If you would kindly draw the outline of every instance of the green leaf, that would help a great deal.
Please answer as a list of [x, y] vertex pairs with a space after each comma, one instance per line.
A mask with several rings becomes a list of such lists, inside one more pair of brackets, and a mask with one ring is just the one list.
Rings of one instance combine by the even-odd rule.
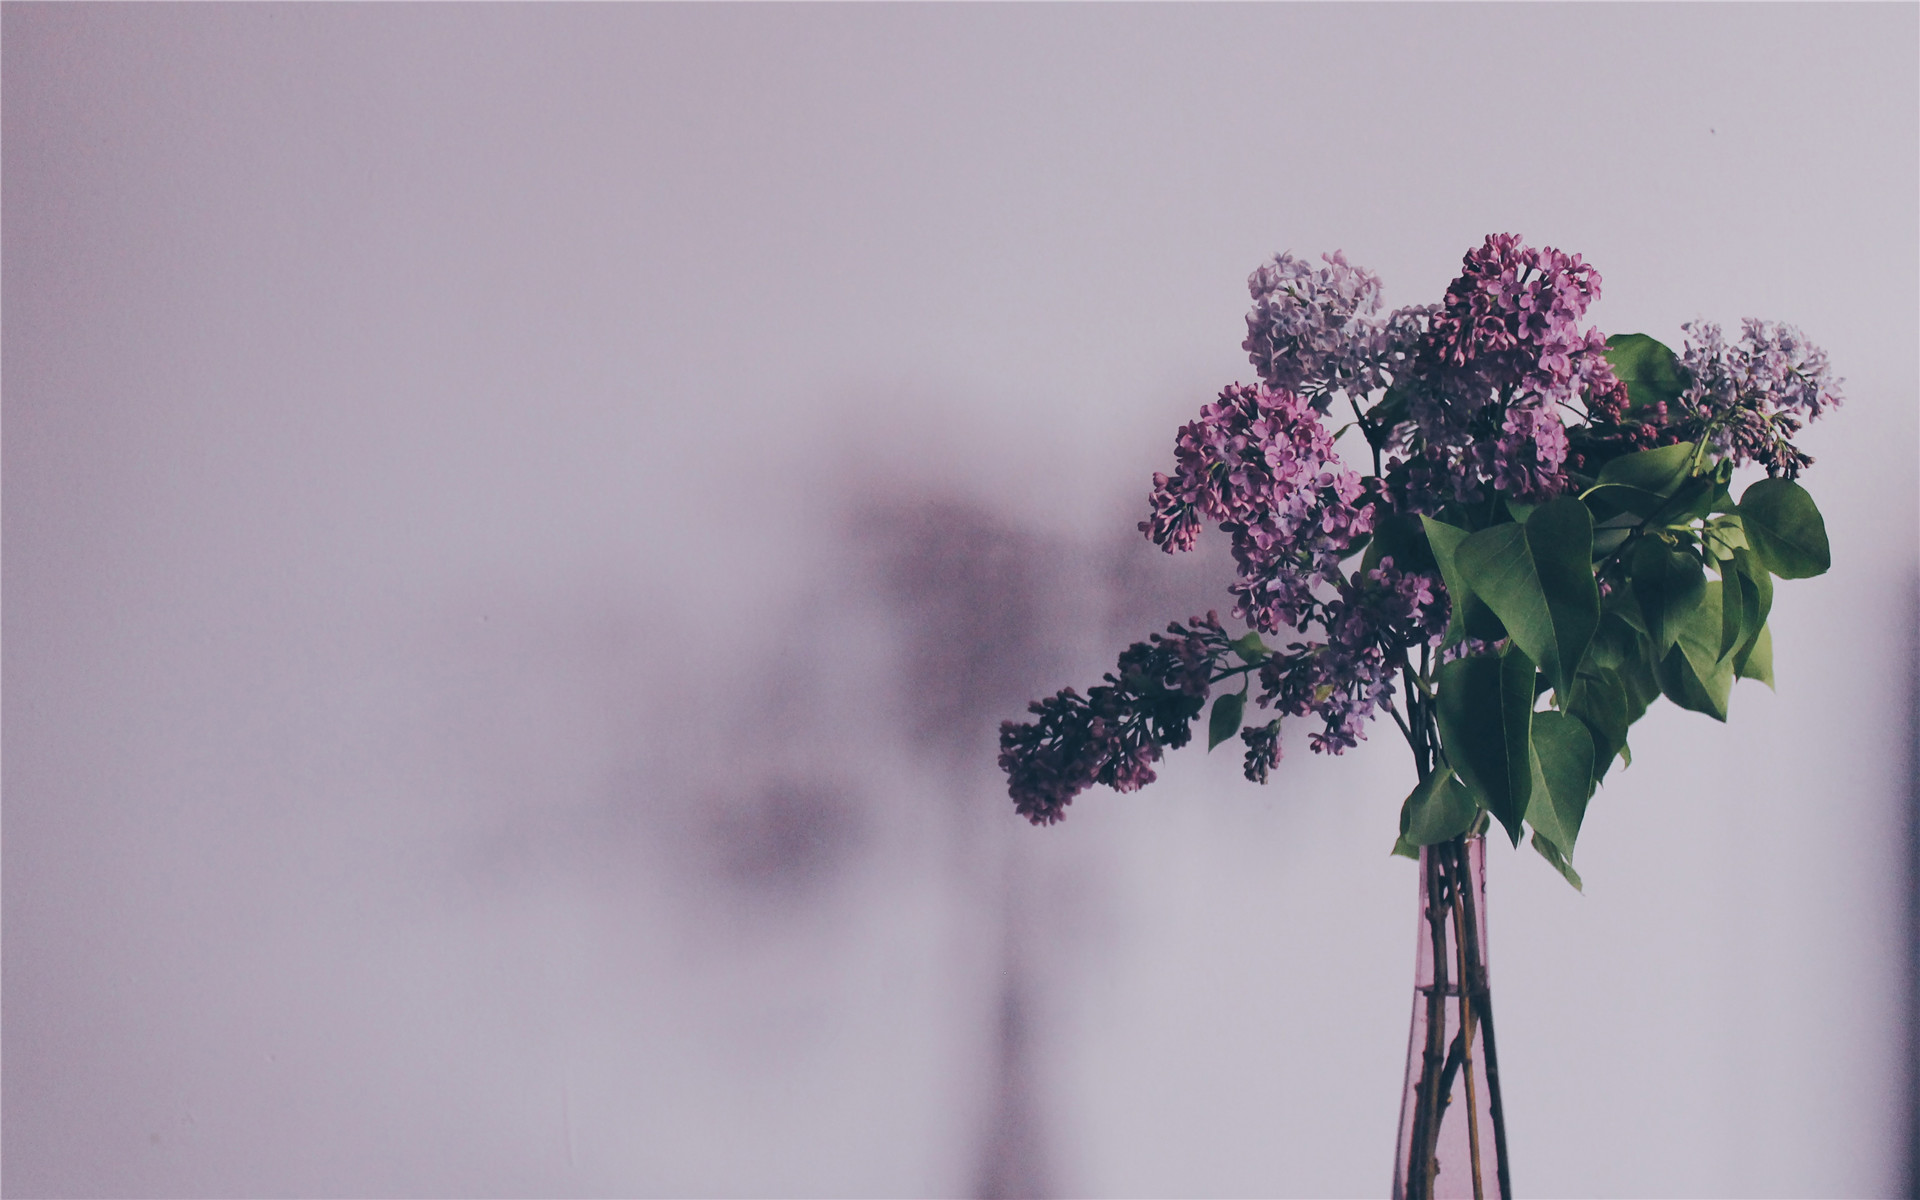
[[1657, 654], [1663, 656], [1676, 639], [1679, 620], [1697, 606], [1704, 594], [1705, 576], [1701, 564], [1690, 555], [1676, 550], [1656, 539], [1647, 539], [1635, 550], [1630, 566], [1631, 590]]
[[1626, 594], [1623, 589], [1618, 589], [1608, 599], [1589, 651], [1588, 661], [1599, 667], [1616, 668], [1627, 658], [1639, 652], [1638, 646], [1642, 633], [1628, 620], [1619, 603]]
[[1557, 691], [1564, 696], [1599, 622], [1599, 597], [1591, 567], [1592, 517], [1584, 505], [1572, 497], [1562, 497], [1536, 507], [1524, 525], [1503, 524], [1468, 535], [1452, 553], [1457, 567], [1468, 585], [1497, 615], [1511, 637], [1543, 670]]
[[1731, 481], [1734, 468], [1731, 459], [1722, 459], [1707, 473], [1715, 481], [1715, 489], [1710, 501], [1709, 511], [1715, 514], [1722, 514], [1722, 521], [1738, 522], [1737, 507], [1728, 488]]
[[1528, 546], [1524, 525], [1506, 522], [1468, 535], [1453, 552], [1454, 561], [1467, 587], [1488, 605], [1511, 635], [1533, 653], [1542, 653], [1551, 642], [1551, 619]]
[[1597, 781], [1602, 779], [1624, 747], [1630, 722], [1626, 686], [1616, 671], [1604, 668], [1596, 671], [1584, 671], [1576, 678], [1567, 712], [1585, 724], [1592, 740], [1594, 751], [1593, 774]]
[[1769, 628], [1763, 625], [1750, 645], [1735, 654], [1733, 661], [1734, 672], [1738, 678], [1753, 679], [1763, 683], [1771, 689], [1775, 687], [1773, 669], [1772, 641]]
[[1455, 559], [1456, 548], [1470, 535], [1467, 530], [1423, 516], [1421, 521], [1433, 557], [1441, 572], [1452, 606], [1448, 627], [1442, 645], [1449, 648], [1469, 636], [1490, 641], [1506, 638], [1507, 631], [1493, 612], [1468, 584]]
[[1663, 499], [1672, 495], [1691, 477], [1691, 466], [1696, 448], [1695, 443], [1683, 442], [1648, 450], [1635, 452], [1616, 457], [1605, 464], [1598, 477], [1598, 485], [1628, 487]]
[[[1743, 602], [1743, 626], [1747, 634], [1742, 648], [1750, 646], [1770, 615], [1774, 591], [1773, 577], [1767, 567], [1759, 561], [1749, 549], [1735, 550], [1733, 565], [1742, 582]], [[1752, 599], [1752, 608], [1746, 607], [1749, 593]]]
[[1782, 478], [1758, 480], [1743, 493], [1738, 509], [1747, 538], [1758, 559], [1777, 576], [1787, 579], [1808, 578], [1824, 573], [1831, 565], [1830, 550], [1823, 519], [1809, 494], [1794, 481]]
[[1739, 517], [1734, 515], [1715, 519], [1705, 530], [1705, 544], [1710, 553], [1718, 560], [1730, 560], [1736, 550], [1746, 548], [1748, 544]]
[[1568, 691], [1599, 623], [1599, 596], [1592, 566], [1592, 525], [1590, 512], [1577, 499], [1562, 496], [1539, 507], [1526, 521], [1527, 538], [1552, 619], [1555, 665], [1547, 672], [1561, 696]]
[[1532, 846], [1551, 865], [1578, 891], [1583, 891], [1582, 881], [1564, 853], [1536, 830], [1531, 839]]
[[1532, 754], [1532, 789], [1526, 813], [1526, 821], [1570, 857], [1592, 791], [1596, 753], [1594, 742], [1586, 726], [1574, 717], [1551, 711], [1533, 714], [1530, 734]]
[[1617, 671], [1623, 685], [1627, 701], [1627, 718], [1629, 727], [1641, 718], [1650, 706], [1662, 693], [1655, 669], [1651, 641], [1641, 634], [1635, 654], [1623, 661]]
[[1723, 629], [1723, 657], [1732, 654], [1736, 678], [1745, 678], [1742, 668], [1763, 630], [1771, 608], [1773, 590], [1772, 575], [1746, 548], [1734, 550], [1733, 557], [1718, 564], [1722, 578], [1723, 622], [1731, 624], [1733, 616], [1730, 610], [1737, 595], [1738, 602], [1739, 639], [1726, 649], [1729, 631]]
[[1685, 372], [1671, 349], [1648, 335], [1640, 334], [1624, 334], [1608, 337], [1606, 357], [1616, 377], [1628, 386], [1630, 405], [1635, 408], [1658, 403], [1673, 403], [1686, 388]]
[[1726, 720], [1734, 669], [1731, 660], [1720, 663], [1705, 677], [1695, 670], [1691, 660], [1680, 645], [1675, 645], [1661, 661], [1657, 673], [1662, 693], [1682, 708], [1703, 713], [1723, 722]]
[[1246, 697], [1244, 693], [1228, 693], [1220, 696], [1215, 702], [1209, 720], [1209, 751], [1221, 743], [1235, 736], [1240, 730]]
[[1229, 644], [1234, 652], [1243, 662], [1251, 665], [1261, 663], [1271, 656], [1271, 652], [1266, 646], [1256, 631], [1250, 631]]
[[1714, 501], [1720, 490], [1719, 481], [1708, 477], [1696, 477], [1687, 481], [1658, 509], [1646, 519], [1649, 526], [1684, 527], [1707, 516], [1713, 509]]
[[1623, 544], [1632, 531], [1629, 527], [1618, 526], [1607, 528], [1596, 528], [1594, 535], [1593, 555], [1596, 562], [1610, 555]]
[[1741, 581], [1737, 571], [1731, 569], [1731, 559], [1725, 562], [1729, 569], [1722, 574], [1721, 580], [1710, 586], [1709, 591], [1717, 589], [1721, 603], [1721, 626], [1719, 642], [1714, 656], [1716, 660], [1726, 657], [1744, 642], [1746, 634], [1745, 617], [1747, 607]]
[[[1749, 649], [1763, 628], [1771, 598], [1769, 593], [1763, 602], [1759, 585], [1751, 578], [1742, 572], [1735, 570], [1730, 577], [1730, 585], [1738, 588], [1741, 599], [1741, 619], [1742, 639], [1733, 652], [1739, 654]], [[1723, 577], [1723, 584], [1729, 584], [1729, 579]]]
[[1600, 505], [1599, 513], [1603, 517], [1611, 517], [1614, 513], [1630, 514], [1643, 520], [1658, 511], [1667, 500], [1664, 496], [1635, 487], [1622, 484], [1598, 484], [1581, 494], [1581, 499], [1590, 505]]
[[1466, 656], [1443, 665], [1437, 674], [1436, 711], [1445, 755], [1458, 776], [1504, 827], [1516, 845], [1531, 789], [1530, 734], [1535, 669], [1532, 660], [1520, 648], [1510, 645], [1503, 654]]
[[1631, 588], [1629, 577], [1628, 586], [1613, 589], [1605, 601], [1607, 612], [1616, 615], [1635, 631], [1643, 635], [1647, 633], [1647, 623]]
[[1473, 796], [1449, 768], [1442, 766], [1419, 784], [1404, 802], [1401, 815], [1401, 834], [1393, 852], [1417, 858], [1419, 847], [1444, 842], [1467, 831], [1478, 814], [1479, 808]]
[[1699, 604], [1681, 615], [1676, 631], [1676, 643], [1702, 680], [1717, 672], [1728, 652], [1723, 651], [1725, 605], [1722, 598], [1725, 590], [1722, 581], [1705, 582]]

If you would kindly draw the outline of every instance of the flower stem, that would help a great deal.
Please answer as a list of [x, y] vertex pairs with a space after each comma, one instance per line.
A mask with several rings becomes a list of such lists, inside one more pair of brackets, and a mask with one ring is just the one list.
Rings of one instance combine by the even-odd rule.
[[[1479, 1106], [1482, 1081], [1476, 1078], [1474, 1039], [1479, 1036], [1492, 1134], [1496, 1186], [1501, 1200], [1511, 1200], [1511, 1191], [1484, 953], [1480, 938], [1470, 836], [1427, 847], [1423, 857], [1425, 914], [1433, 957], [1431, 982], [1420, 989], [1426, 1000], [1426, 1028], [1406, 1150], [1403, 1196], [1410, 1200], [1432, 1200], [1439, 1170], [1440, 1135], [1451, 1104], [1457, 1075], [1464, 1070], [1468, 1152], [1475, 1200], [1487, 1198], [1487, 1182], [1481, 1157], [1485, 1149]], [[1452, 1037], [1448, 1038], [1446, 1000], [1455, 996], [1458, 1020]]]
[[[1510, 1174], [1488, 977], [1484, 949], [1480, 944], [1477, 899], [1471, 886], [1461, 889], [1461, 920], [1458, 928], [1465, 965], [1466, 978], [1475, 1003], [1482, 1036], [1489, 1098], [1489, 1109], [1495, 1144], [1496, 1180], [1501, 1200], [1511, 1200]], [[1467, 857], [1471, 852], [1463, 839], [1455, 839], [1456, 850], [1463, 869], [1468, 865]]]
[[1441, 1084], [1445, 1057], [1446, 930], [1447, 910], [1440, 905], [1447, 886], [1441, 868], [1441, 855], [1436, 848], [1424, 857], [1426, 911], [1435, 975], [1426, 992], [1426, 1034], [1411, 1137], [1406, 1182], [1408, 1200], [1431, 1200], [1436, 1165], [1434, 1154], [1445, 1097]]
[[1472, 989], [1468, 984], [1472, 977], [1468, 969], [1466, 954], [1465, 921], [1462, 894], [1470, 888], [1460, 886], [1459, 879], [1470, 878], [1470, 872], [1462, 870], [1456, 877], [1453, 900], [1453, 915], [1459, 975], [1462, 982], [1459, 997], [1460, 1019], [1460, 1036], [1463, 1047], [1463, 1065], [1465, 1069], [1469, 1148], [1474, 1190], [1474, 1200], [1484, 1200], [1484, 1186], [1482, 1173], [1478, 1105], [1471, 1053], [1474, 1034]]

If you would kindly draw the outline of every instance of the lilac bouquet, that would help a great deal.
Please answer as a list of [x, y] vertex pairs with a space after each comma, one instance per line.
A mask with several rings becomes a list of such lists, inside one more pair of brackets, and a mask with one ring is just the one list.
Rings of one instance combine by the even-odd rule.
[[[1247, 779], [1264, 783], [1282, 756], [1281, 719], [1308, 718], [1312, 750], [1340, 754], [1384, 711], [1413, 751], [1418, 781], [1401, 806], [1396, 852], [1420, 861], [1422, 929], [1394, 1196], [1485, 1195], [1486, 1142], [1499, 1195], [1512, 1195], [1486, 966], [1482, 831], [1497, 821], [1517, 846], [1522, 836], [1577, 889], [1572, 855], [1589, 800], [1615, 759], [1630, 761], [1627, 732], [1658, 697], [1724, 721], [1735, 679], [1772, 680], [1768, 619], [1775, 580], [1820, 575], [1831, 561], [1822, 516], [1796, 478], [1812, 461], [1791, 438], [1840, 399], [1824, 354], [1792, 327], [1749, 319], [1731, 344], [1715, 324], [1689, 324], [1680, 355], [1645, 334], [1607, 336], [1580, 324], [1601, 279], [1580, 257], [1495, 234], [1470, 252], [1439, 305], [1401, 308], [1381, 318], [1379, 280], [1334, 252], [1318, 266], [1283, 253], [1253, 273], [1245, 343], [1260, 382], [1228, 387], [1177, 435], [1172, 473], [1156, 475], [1142, 532], [1168, 552], [1190, 549], [1207, 523], [1231, 538], [1236, 636], [1211, 612], [1127, 648], [1102, 684], [1032, 703], [1033, 721], [1002, 724], [1000, 758], [1017, 811], [1038, 825], [1059, 821], [1074, 797], [1097, 782], [1126, 793], [1152, 782], [1163, 751], [1185, 745], [1210, 698], [1208, 748], [1239, 736]], [[1347, 465], [1336, 445], [1351, 430], [1364, 442], [1370, 472]], [[1765, 468], [1736, 502], [1728, 489], [1736, 466]]]
[[[1723, 721], [1735, 678], [1771, 679], [1771, 579], [1818, 575], [1829, 563], [1823, 521], [1797, 477], [1810, 462], [1791, 436], [1840, 400], [1824, 354], [1790, 326], [1748, 319], [1732, 343], [1715, 324], [1688, 324], [1681, 354], [1640, 333], [1608, 337], [1580, 323], [1602, 280], [1580, 257], [1496, 234], [1470, 252], [1439, 305], [1404, 307], [1381, 317], [1379, 279], [1332, 253], [1319, 266], [1283, 253], [1253, 273], [1245, 343], [1260, 383], [1228, 387], [1177, 435], [1172, 474], [1155, 475], [1144, 533], [1168, 552], [1190, 549], [1206, 523], [1229, 535], [1236, 564], [1232, 614], [1251, 628], [1235, 636], [1210, 612], [1127, 648], [1103, 684], [1033, 703], [1034, 721], [1002, 725], [1000, 758], [1017, 811], [1038, 825], [1056, 822], [1076, 795], [1097, 782], [1125, 793], [1153, 781], [1163, 751], [1185, 745], [1210, 696], [1209, 747], [1239, 735], [1248, 779], [1263, 783], [1282, 755], [1281, 718], [1309, 718], [1312, 750], [1337, 754], [1355, 745], [1377, 713], [1390, 717], [1412, 750], [1421, 779], [1402, 810], [1399, 853], [1459, 836], [1488, 813], [1517, 843], [1527, 825], [1535, 847], [1578, 887], [1570, 860], [1587, 801], [1615, 758], [1628, 759], [1627, 730], [1659, 696]], [[1335, 440], [1350, 428], [1364, 437], [1370, 473], [1344, 462]], [[1734, 467], [1753, 462], [1767, 472], [1735, 502], [1727, 490]]]

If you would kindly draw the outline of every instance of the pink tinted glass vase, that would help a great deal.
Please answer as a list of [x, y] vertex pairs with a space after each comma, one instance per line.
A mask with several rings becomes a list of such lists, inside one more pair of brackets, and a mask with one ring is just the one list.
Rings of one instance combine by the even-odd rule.
[[1511, 1196], [1488, 981], [1483, 838], [1474, 835], [1423, 848], [1420, 855], [1419, 938], [1413, 1012], [1392, 1192], [1395, 1200]]

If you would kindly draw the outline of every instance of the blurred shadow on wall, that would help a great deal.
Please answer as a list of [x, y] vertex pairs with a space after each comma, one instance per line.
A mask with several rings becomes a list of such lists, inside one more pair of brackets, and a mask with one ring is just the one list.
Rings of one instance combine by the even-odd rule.
[[[872, 566], [902, 634], [901, 675], [908, 735], [920, 752], [946, 772], [955, 802], [970, 808], [989, 792], [997, 718], [1016, 713], [1063, 666], [1065, 614], [1056, 610], [1074, 591], [1066, 548], [1014, 527], [976, 504], [957, 499], [892, 494], [869, 497], [852, 521], [856, 539], [872, 556]], [[1002, 877], [997, 916], [997, 1017], [989, 1027], [984, 1127], [975, 1156], [973, 1191], [978, 1197], [1038, 1197], [1053, 1194], [1053, 1172], [1046, 1143], [1032, 1039], [1034, 982], [1021, 932], [1025, 925], [1017, 880]], [[963, 811], [956, 814], [966, 828], [955, 844], [962, 853], [980, 853], [982, 840], [1007, 837], [1006, 820]], [[962, 872], [990, 892], [991, 876]], [[994, 856], [1010, 876], [1015, 862], [1004, 854]]]
[[908, 736], [919, 751], [962, 779], [974, 779], [994, 758], [996, 714], [1019, 712], [1033, 693], [1065, 666], [1061, 634], [1073, 583], [1069, 548], [1014, 526], [969, 500], [891, 493], [867, 496], [851, 517], [852, 535], [865, 552], [903, 638], [900, 666]]
[[[996, 761], [998, 727], [1044, 693], [1096, 683], [1124, 644], [1218, 603], [1230, 567], [1222, 550], [1167, 557], [1116, 519], [1106, 539], [1037, 532], [971, 498], [894, 484], [854, 483], [810, 575], [765, 596], [756, 624], [732, 643], [673, 620], [667, 595], [495, 603], [491, 623], [467, 623], [438, 668], [444, 701], [437, 734], [464, 776], [463, 795], [502, 816], [465, 867], [470, 883], [490, 891], [549, 876], [597, 880], [603, 895], [655, 906], [680, 960], [675, 988], [714, 1001], [708, 1044], [719, 1070], [760, 1071], [739, 1040], [768, 1023], [754, 1016], [839, 1000], [832, 963], [862, 952], [866, 915], [900, 898], [889, 854], [905, 827], [927, 827], [917, 871], [969, 928], [940, 950], [963, 985], [956, 1012], [918, 1015], [957, 1024], [942, 1034], [963, 1047], [958, 1077], [927, 1081], [953, 1111], [969, 1189], [980, 1197], [1040, 1197], [1065, 1191], [1048, 1115], [1068, 1100], [1048, 1090], [1047, 1026], [1075, 985], [1043, 894], [1058, 898], [1041, 839], [1013, 814]], [[676, 577], [671, 595], [700, 594], [705, 583]], [[655, 950], [608, 948], [646, 966]]]
[[[1069, 682], [1083, 689], [1097, 680], [1099, 655], [1115, 652], [1114, 638], [1137, 639], [1196, 606], [1218, 576], [1217, 555], [1197, 555], [1171, 561], [1137, 537], [1078, 547], [1016, 527], [976, 502], [895, 492], [870, 495], [852, 523], [903, 635], [901, 668], [909, 735], [920, 751], [946, 771], [968, 833], [956, 842], [971, 851], [983, 841], [1030, 836], [1011, 816], [995, 764], [999, 722], [1021, 718], [1029, 702]], [[1049, 1148], [1043, 1078], [1044, 996], [1061, 982], [1039, 977], [1035, 939], [1044, 940], [1022, 857], [1009, 846], [982, 859], [1003, 863], [998, 884], [998, 1010], [990, 1032], [986, 1107], [974, 1168], [974, 1195], [987, 1199], [1056, 1195], [1055, 1159]], [[983, 797], [991, 797], [983, 815], [971, 811]], [[1075, 667], [1093, 673], [1070, 679]]]

